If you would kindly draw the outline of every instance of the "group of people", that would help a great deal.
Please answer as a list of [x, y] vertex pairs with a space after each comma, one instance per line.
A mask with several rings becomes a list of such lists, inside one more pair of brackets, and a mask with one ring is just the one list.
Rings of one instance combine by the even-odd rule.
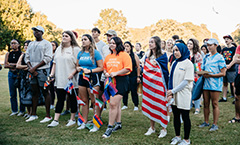
[[[69, 126], [76, 124], [75, 116], [77, 112], [81, 112], [83, 120], [77, 129], [79, 130], [87, 128], [90, 99], [93, 106], [94, 113], [101, 118], [103, 107], [100, 107], [97, 100], [105, 101], [105, 105], [109, 103], [109, 117], [108, 126], [102, 137], [106, 138], [110, 137], [112, 133], [122, 129], [121, 116], [121, 110], [128, 108], [128, 95], [130, 91], [134, 105], [134, 111], [138, 110], [139, 101], [138, 94], [138, 87], [143, 87], [143, 98], [145, 97], [142, 108], [143, 112], [150, 120], [150, 127], [144, 135], [150, 135], [155, 132], [155, 122], [160, 120], [162, 127], [159, 138], [167, 136], [166, 124], [170, 121], [171, 111], [172, 110], [174, 118], [175, 137], [171, 140], [171, 144], [190, 144], [190, 137], [191, 124], [189, 113], [194, 103], [195, 109], [195, 114], [199, 114], [201, 99], [192, 101], [192, 88], [201, 76], [196, 68], [200, 66], [202, 70], [209, 72], [202, 75], [205, 78], [203, 87], [204, 123], [198, 127], [205, 127], [210, 126], [209, 121], [209, 105], [211, 99], [213, 106], [213, 123], [209, 131], [214, 131], [218, 130], [217, 122], [219, 114], [218, 101], [220, 93], [223, 89], [223, 99], [219, 100], [226, 100], [227, 86], [227, 82], [231, 83], [233, 93], [235, 83], [235, 100], [236, 116], [228, 123], [240, 122], [240, 113], [239, 92], [240, 78], [236, 71], [235, 63], [240, 63], [240, 47], [234, 46], [232, 37], [229, 35], [223, 37], [227, 45], [226, 48], [218, 50], [219, 44], [217, 40], [213, 38], [204, 40], [204, 45], [200, 48], [198, 40], [191, 38], [187, 41], [187, 44], [176, 35], [166, 41], [161, 40], [158, 36], [151, 37], [149, 41], [149, 49], [145, 52], [141, 50], [141, 43], [135, 43], [136, 52], [133, 51], [134, 47], [130, 41], [122, 42], [121, 38], [117, 37], [117, 33], [113, 30], [108, 30], [106, 34], [108, 45], [98, 38], [102, 32], [97, 28], [92, 28], [92, 35], [88, 34], [84, 34], [81, 38], [82, 46], [79, 45], [76, 39], [78, 36], [76, 32], [72, 31], [64, 31], [62, 34], [62, 40], [60, 46], [55, 42], [49, 42], [42, 37], [44, 33], [44, 27], [38, 26], [32, 28], [36, 41], [26, 41], [24, 44], [25, 53], [22, 52], [20, 43], [17, 39], [13, 39], [10, 43], [10, 49], [5, 58], [4, 67], [9, 69], [8, 77], [11, 107], [12, 112], [10, 116], [16, 115], [21, 116], [25, 114], [25, 106], [20, 102], [20, 111], [18, 114], [17, 87], [21, 98], [25, 97], [27, 91], [21, 91], [28, 88], [31, 92], [31, 105], [27, 106], [26, 122], [34, 121], [39, 118], [36, 114], [39, 103], [39, 98], [44, 97], [45, 102], [46, 114], [45, 118], [40, 123], [52, 122], [47, 127], [55, 127], [59, 125], [59, 118], [63, 109], [66, 96], [68, 97], [71, 110], [70, 119], [66, 125]], [[150, 89], [146, 90], [148, 82], [146, 74], [154, 72], [149, 70], [147, 63], [160, 73], [163, 90]], [[106, 100], [102, 96], [110, 93], [106, 89], [106, 82], [110, 80], [117, 91]], [[50, 106], [54, 105], [55, 91], [57, 96], [54, 119], [50, 116]], [[154, 109], [157, 107], [163, 112], [164, 117], [160, 116], [157, 120]], [[184, 124], [184, 137], [182, 141], [180, 136], [181, 120]], [[99, 130], [99, 126], [93, 125], [89, 132], [95, 132]], [[72, 89], [70, 92], [65, 89], [70, 80], [72, 83]], [[78, 103], [78, 95], [83, 104]], [[159, 101], [158, 95], [160, 95], [163, 99]], [[161, 102], [156, 106], [153, 102]], [[20, 80], [20, 87], [16, 84]], [[123, 97], [123, 108], [121, 103]], [[155, 92], [156, 95], [150, 95]]]

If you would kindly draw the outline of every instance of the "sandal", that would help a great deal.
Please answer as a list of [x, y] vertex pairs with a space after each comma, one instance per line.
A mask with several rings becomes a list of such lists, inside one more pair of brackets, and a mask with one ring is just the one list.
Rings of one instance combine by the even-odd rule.
[[236, 119], [235, 116], [233, 119], [228, 122], [229, 123], [233, 123], [240, 122], [240, 119]]

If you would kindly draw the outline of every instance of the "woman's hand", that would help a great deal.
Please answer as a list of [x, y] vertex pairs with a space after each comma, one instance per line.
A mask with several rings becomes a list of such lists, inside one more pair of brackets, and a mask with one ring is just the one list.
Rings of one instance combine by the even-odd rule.
[[172, 96], [173, 95], [172, 90], [168, 90], [167, 92], [167, 96]]
[[76, 67], [77, 71], [79, 72], [84, 68], [81, 67]]
[[110, 77], [109, 73], [105, 73], [105, 77], [107, 78]]
[[84, 68], [83, 71], [86, 75], [87, 74], [91, 73], [91, 70]]
[[137, 77], [137, 83], [140, 83], [141, 81], [140, 77]]
[[157, 64], [156, 59], [155, 61], [154, 59], [152, 63], [155, 67]]
[[117, 72], [112, 72], [110, 75], [112, 78], [118, 75]]
[[170, 102], [170, 100], [174, 97], [171, 95], [167, 97], [167, 101]]
[[70, 80], [74, 77], [73, 76], [71, 73], [68, 77], [69, 81]]

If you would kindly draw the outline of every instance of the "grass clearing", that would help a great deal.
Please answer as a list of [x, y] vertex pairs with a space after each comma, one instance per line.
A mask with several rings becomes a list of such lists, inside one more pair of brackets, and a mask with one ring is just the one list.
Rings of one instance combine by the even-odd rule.
[[[6, 144], [10, 145], [23, 144], [25, 145], [30, 144], [82, 144], [80, 145], [87, 144], [95, 145], [104, 144], [169, 144], [170, 140], [175, 136], [173, 125], [173, 119], [172, 117], [167, 129], [168, 133], [166, 137], [162, 139], [158, 139], [158, 135], [161, 129], [160, 125], [156, 123], [156, 133], [147, 137], [144, 134], [148, 129], [150, 125], [150, 121], [139, 111], [133, 112], [134, 107], [129, 96], [129, 105], [128, 109], [122, 111], [122, 121], [123, 129], [115, 133], [113, 133], [109, 139], [102, 139], [102, 135], [105, 131], [107, 127], [108, 117], [108, 110], [103, 111], [102, 118], [104, 125], [97, 133], [91, 133], [86, 129], [80, 131], [76, 129], [77, 125], [70, 127], [65, 126], [71, 115], [61, 116], [59, 121], [60, 125], [54, 128], [47, 128], [48, 123], [40, 124], [39, 121], [45, 117], [45, 108], [42, 106], [38, 108], [37, 112], [39, 119], [36, 121], [26, 123], [24, 118], [15, 116], [9, 117], [10, 112], [11, 114], [7, 77], [8, 70], [1, 70], [0, 73], [0, 144]], [[200, 128], [197, 126], [203, 122], [203, 107], [199, 115], [193, 115], [194, 110], [192, 109], [190, 114], [192, 127], [190, 137], [192, 144], [207, 144], [205, 145], [214, 144], [240, 144], [239, 134], [240, 136], [240, 123], [228, 124], [228, 121], [235, 116], [235, 110], [232, 104], [233, 99], [228, 98], [228, 102], [224, 103], [219, 103], [220, 111], [220, 115], [218, 124], [219, 130], [215, 132], [208, 132], [209, 128]], [[94, 112], [90, 110], [88, 121], [92, 118]], [[212, 111], [211, 109], [210, 120], [210, 125], [212, 122]], [[181, 129], [181, 135], [183, 138], [183, 126]], [[51, 115], [54, 116], [54, 110], [51, 110]]]

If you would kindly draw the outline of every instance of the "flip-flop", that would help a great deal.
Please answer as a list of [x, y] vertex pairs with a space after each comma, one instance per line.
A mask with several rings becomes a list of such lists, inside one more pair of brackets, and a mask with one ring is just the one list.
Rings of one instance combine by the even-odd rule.
[[240, 119], [236, 119], [235, 116], [233, 119], [228, 122], [229, 123], [233, 123], [240, 122]]

